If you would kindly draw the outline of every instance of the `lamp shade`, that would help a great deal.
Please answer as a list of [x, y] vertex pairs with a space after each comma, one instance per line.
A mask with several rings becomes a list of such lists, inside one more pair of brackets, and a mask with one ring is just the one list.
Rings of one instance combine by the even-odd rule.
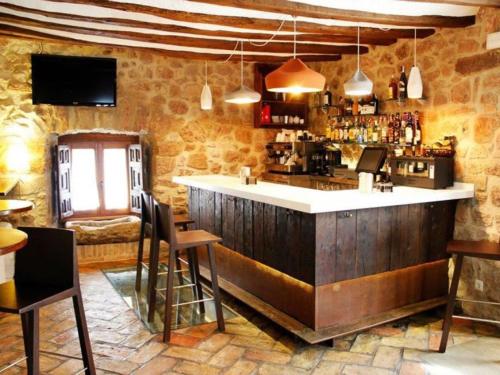
[[259, 102], [261, 98], [261, 94], [251, 89], [244, 85], [242, 85], [239, 89], [230, 93], [225, 95], [225, 102], [236, 104], [246, 104]]
[[373, 82], [359, 69], [358, 69], [352, 78], [344, 84], [345, 95], [352, 96], [363, 96], [368, 95], [372, 93], [373, 86]]
[[318, 92], [323, 90], [326, 80], [324, 76], [311, 69], [298, 58], [293, 58], [288, 61], [277, 69], [268, 74], [265, 78], [266, 89], [271, 92], [292, 93], [303, 93]]
[[417, 99], [422, 98], [423, 89], [423, 85], [421, 76], [419, 68], [417, 66], [413, 66], [411, 69], [408, 82], [408, 89], [407, 93], [409, 98], [413, 99]]
[[211, 110], [212, 108], [212, 96], [210, 88], [206, 83], [203, 87], [200, 99], [201, 110]]

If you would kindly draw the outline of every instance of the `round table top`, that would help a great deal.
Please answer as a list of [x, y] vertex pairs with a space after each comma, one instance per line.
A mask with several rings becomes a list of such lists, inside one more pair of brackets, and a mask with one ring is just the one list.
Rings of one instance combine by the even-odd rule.
[[4, 200], [0, 200], [0, 216], [5, 216], [10, 214], [23, 212], [31, 210], [33, 207], [33, 203], [29, 201], [25, 200], [2, 199]]
[[17, 251], [24, 247], [27, 243], [28, 239], [28, 235], [24, 232], [16, 229], [10, 228], [0, 228], [0, 255], [4, 255], [13, 252]]

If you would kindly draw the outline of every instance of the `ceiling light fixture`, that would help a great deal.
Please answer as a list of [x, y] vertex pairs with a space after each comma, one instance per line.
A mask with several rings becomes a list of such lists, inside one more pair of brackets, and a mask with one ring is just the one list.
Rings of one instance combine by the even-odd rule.
[[373, 83], [363, 72], [360, 67], [360, 28], [358, 25], [357, 32], [357, 69], [353, 77], [348, 81], [344, 85], [345, 95], [352, 96], [363, 96], [371, 94], [373, 89]]
[[326, 80], [324, 76], [311, 69], [298, 58], [296, 58], [296, 18], [293, 16], [294, 32], [294, 41], [293, 58], [288, 61], [277, 69], [268, 74], [265, 78], [266, 89], [271, 92], [292, 93], [309, 93], [322, 91]]
[[211, 110], [212, 108], [212, 103], [213, 101], [210, 87], [208, 85], [208, 64], [206, 60], [205, 63], [205, 84], [203, 87], [200, 99], [201, 110]]
[[419, 69], [417, 66], [417, 51], [416, 47], [417, 39], [417, 29], [415, 29], [414, 40], [414, 64], [410, 72], [408, 83], [408, 98], [414, 99], [418, 99], [422, 98], [423, 86], [421, 74]]
[[236, 104], [247, 104], [259, 102], [261, 98], [261, 94], [251, 89], [243, 84], [243, 41], [240, 41], [241, 45], [241, 73], [240, 71], [241, 84], [240, 88], [237, 90], [225, 95], [225, 102]]

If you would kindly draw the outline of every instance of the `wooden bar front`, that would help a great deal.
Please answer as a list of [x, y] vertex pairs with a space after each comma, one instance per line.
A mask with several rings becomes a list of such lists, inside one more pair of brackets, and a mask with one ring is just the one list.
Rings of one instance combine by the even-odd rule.
[[[360, 329], [389, 321], [445, 303], [448, 288], [446, 244], [453, 234], [456, 200], [315, 214], [310, 214], [197, 188], [189, 187], [190, 214], [199, 227], [222, 237], [224, 242], [216, 248], [219, 275], [223, 286], [226, 290], [308, 341], [315, 342], [349, 333], [356, 327]], [[205, 252], [201, 252], [201, 263], [206, 264]], [[296, 321], [296, 328], [290, 329], [289, 321]]]

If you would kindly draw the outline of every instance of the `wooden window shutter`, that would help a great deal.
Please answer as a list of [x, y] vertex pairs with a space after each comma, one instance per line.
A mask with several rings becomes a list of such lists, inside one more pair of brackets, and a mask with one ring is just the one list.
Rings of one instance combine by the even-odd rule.
[[58, 176], [59, 209], [61, 219], [69, 217], [73, 215], [72, 201], [71, 196], [71, 151], [69, 146], [65, 145], [58, 145], [57, 148]]
[[128, 147], [129, 174], [130, 184], [130, 202], [131, 212], [136, 213], [141, 213], [141, 194], [143, 187], [142, 153], [141, 146], [140, 144], [133, 144]]

